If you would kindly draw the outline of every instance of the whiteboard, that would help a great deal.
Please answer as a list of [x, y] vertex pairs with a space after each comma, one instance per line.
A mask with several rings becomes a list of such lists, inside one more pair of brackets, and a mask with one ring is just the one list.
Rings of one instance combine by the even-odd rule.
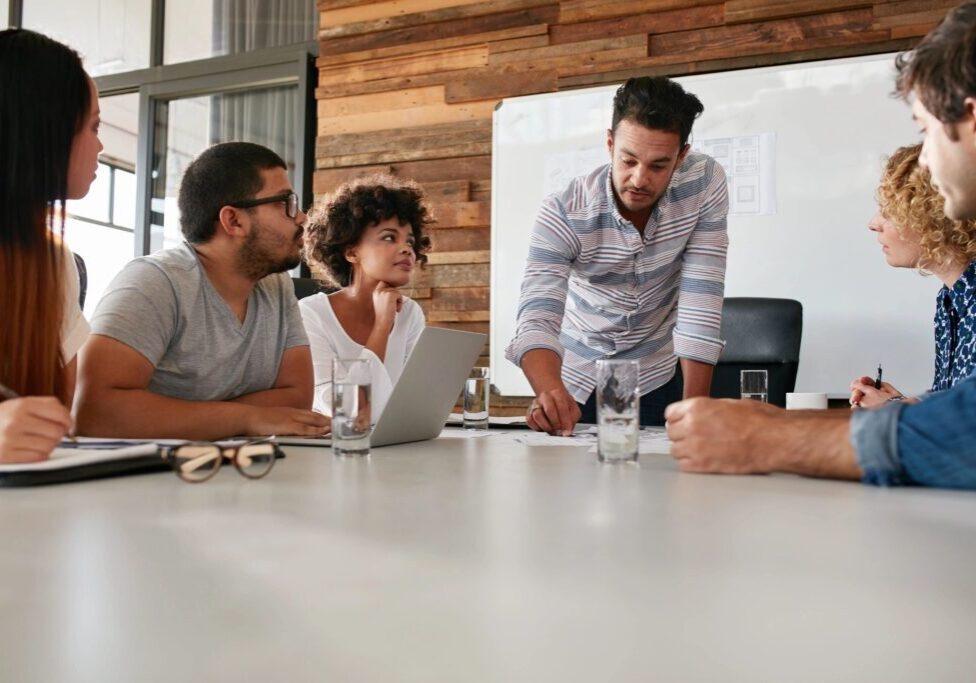
[[[894, 54], [675, 78], [702, 101], [706, 111], [693, 127], [693, 145], [724, 137], [761, 136], [768, 144], [763, 162], [771, 181], [763, 213], [730, 214], [726, 296], [760, 296], [798, 299], [804, 307], [804, 327], [796, 390], [846, 395], [851, 378], [873, 374], [881, 361], [886, 378], [904, 392], [919, 392], [930, 388], [934, 361], [933, 320], [938, 279], [887, 266], [874, 235], [865, 227], [875, 209], [875, 194], [884, 160], [895, 148], [918, 141], [907, 104], [891, 96], [894, 86]], [[605, 143], [616, 85], [589, 89], [505, 99], [494, 113], [492, 192], [491, 279], [491, 362], [494, 383], [504, 395], [532, 395], [521, 370], [504, 358], [504, 349], [512, 339], [530, 232], [547, 186], [561, 180], [559, 166], [592, 168], [608, 159]]]

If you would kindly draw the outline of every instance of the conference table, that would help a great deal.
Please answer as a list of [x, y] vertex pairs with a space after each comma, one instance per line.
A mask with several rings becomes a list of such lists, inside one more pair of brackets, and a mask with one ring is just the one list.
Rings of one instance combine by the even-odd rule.
[[478, 439], [447, 431], [437, 440], [375, 449], [367, 459], [336, 458], [327, 448], [290, 447], [267, 478], [250, 482], [226, 466], [209, 483], [187, 484], [168, 472], [0, 492], [0, 681], [943, 681], [976, 679], [976, 494], [952, 491], [885, 489], [783, 475], [734, 477], [682, 474], [668, 455], [643, 455], [637, 464], [603, 465], [589, 449], [519, 443], [510, 433], [496, 432]]

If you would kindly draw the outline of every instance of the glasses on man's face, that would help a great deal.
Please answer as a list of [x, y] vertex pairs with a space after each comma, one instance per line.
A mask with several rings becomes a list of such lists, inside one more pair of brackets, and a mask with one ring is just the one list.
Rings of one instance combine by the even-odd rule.
[[223, 446], [208, 442], [192, 442], [163, 449], [163, 459], [168, 462], [179, 477], [185, 481], [195, 483], [206, 481], [216, 474], [225, 459], [230, 459], [240, 474], [250, 479], [258, 479], [267, 475], [273, 467], [276, 459], [281, 453], [276, 443], [266, 438], [233, 446]]
[[289, 192], [269, 197], [243, 200], [229, 205], [235, 208], [252, 208], [260, 205], [281, 202], [285, 202], [286, 211], [286, 215], [290, 218], [294, 219], [297, 215], [298, 211], [298, 197], [296, 193], [292, 192]]

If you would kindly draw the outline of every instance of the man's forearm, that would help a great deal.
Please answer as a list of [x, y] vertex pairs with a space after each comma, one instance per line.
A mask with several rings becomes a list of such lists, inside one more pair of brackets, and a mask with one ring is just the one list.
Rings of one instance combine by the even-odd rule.
[[850, 437], [850, 420], [848, 414], [841, 414], [804, 412], [804, 414], [785, 413], [765, 422], [764, 429], [756, 434], [757, 456], [767, 459], [768, 471], [782, 471], [811, 476], [859, 480], [862, 475]]
[[520, 366], [537, 396], [543, 392], [564, 387], [561, 377], [561, 370], [562, 360], [556, 352], [548, 349], [533, 349], [526, 352], [522, 357]]
[[274, 407], [292, 407], [307, 410], [311, 409], [313, 398], [313, 388], [310, 381], [307, 387], [292, 386], [288, 387], [279, 387], [244, 395], [234, 399], [232, 402], [257, 406]]
[[683, 380], [683, 398], [687, 399], [702, 396], [709, 397], [714, 366], [709, 364], [686, 358], [679, 359]]
[[77, 425], [79, 434], [100, 437], [127, 438], [172, 438], [196, 440], [211, 440], [242, 434], [248, 432], [248, 417], [255, 408], [241, 403], [209, 401], [189, 401], [170, 398], [141, 389], [106, 389], [95, 395], [84, 397], [78, 402]]

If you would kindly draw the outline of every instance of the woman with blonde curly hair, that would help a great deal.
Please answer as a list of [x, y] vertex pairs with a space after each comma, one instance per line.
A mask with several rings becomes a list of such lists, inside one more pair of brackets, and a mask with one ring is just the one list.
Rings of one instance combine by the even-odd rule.
[[431, 242], [425, 231], [432, 220], [419, 185], [385, 176], [374, 176], [345, 184], [309, 210], [305, 236], [305, 253], [308, 263], [321, 265], [339, 290], [331, 294], [320, 293], [300, 300], [300, 309], [310, 342], [315, 376], [314, 410], [331, 415], [332, 372], [331, 363], [334, 358], [364, 358], [372, 361], [372, 382], [373, 420], [378, 419], [425, 324], [424, 313], [418, 304], [402, 294], [398, 289], [409, 283], [415, 266], [426, 262]]
[[[944, 390], [970, 375], [976, 368], [976, 220], [960, 221], [947, 218], [944, 213], [944, 200], [931, 183], [929, 173], [920, 167], [918, 162], [921, 144], [900, 148], [888, 159], [878, 194], [879, 209], [867, 227], [877, 235], [888, 264], [895, 267], [915, 268], [934, 275], [945, 284], [938, 293], [935, 320], [936, 360], [932, 391]], [[873, 378], [864, 375], [851, 383], [851, 404], [872, 409], [893, 400], [918, 400], [906, 397], [890, 384], [883, 382], [880, 389], [875, 389]]]

